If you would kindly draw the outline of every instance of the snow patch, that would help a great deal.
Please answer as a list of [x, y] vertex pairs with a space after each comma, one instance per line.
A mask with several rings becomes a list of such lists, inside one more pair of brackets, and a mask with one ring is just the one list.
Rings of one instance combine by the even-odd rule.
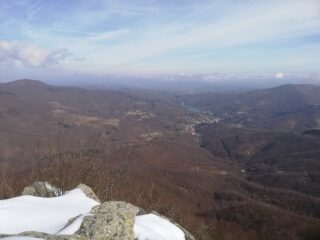
[[0, 239], [2, 240], [42, 240], [44, 239], [40, 238], [26, 237], [22, 236], [15, 236], [11, 237], [6, 237]]
[[[79, 230], [84, 218], [90, 214], [91, 209], [99, 203], [88, 197], [83, 193], [81, 189], [75, 189], [62, 196], [50, 198], [46, 198], [31, 196], [22, 196], [6, 200], [0, 200], [0, 234], [18, 234], [25, 232], [34, 231], [57, 235], [70, 235]], [[168, 220], [153, 214], [148, 214], [135, 217], [134, 234], [136, 239], [141, 240], [185, 240], [184, 232], [179, 228]], [[2, 240], [33, 240], [42, 238], [36, 238], [20, 236], [3, 237]], [[68, 221], [73, 218], [72, 224]]]
[[[45, 198], [30, 196], [23, 196], [0, 201], [0, 234], [18, 234], [27, 231], [34, 231], [52, 234], [58, 234], [61, 232], [68, 234], [73, 234], [80, 226], [82, 221], [76, 221], [65, 230], [64, 229], [70, 219], [80, 215], [89, 213], [94, 206], [98, 205], [98, 203], [92, 199], [87, 197], [80, 189], [75, 189], [62, 196], [51, 198]], [[76, 230], [73, 232], [68, 230], [69, 227]]]
[[185, 240], [185, 236], [183, 231], [175, 225], [166, 219], [160, 217], [154, 214], [149, 214], [145, 215], [137, 216], [134, 228], [135, 239], [136, 238], [139, 240]]
[[74, 221], [70, 224], [64, 228], [60, 231], [59, 231], [58, 235], [71, 235], [75, 233], [77, 231], [78, 231], [83, 221], [83, 220], [85, 217], [91, 215], [89, 214], [85, 214], [81, 215], [74, 219]]

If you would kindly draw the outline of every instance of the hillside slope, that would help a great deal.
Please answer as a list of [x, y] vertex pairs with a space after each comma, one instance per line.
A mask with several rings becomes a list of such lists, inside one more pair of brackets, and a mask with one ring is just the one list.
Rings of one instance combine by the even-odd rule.
[[236, 123], [259, 128], [263, 127], [274, 128], [285, 130], [286, 129], [290, 131], [295, 130], [302, 130], [310, 128], [316, 128], [320, 126], [320, 87], [311, 85], [285, 85], [268, 89], [247, 92], [238, 94], [217, 94], [213, 93], [183, 96], [180, 100], [189, 105], [210, 112], [214, 115], [231, 123]]
[[[176, 95], [169, 97], [166, 101], [159, 98], [152, 98], [150, 92], [141, 90], [138, 95], [125, 91], [121, 92], [50, 86], [37, 81], [24, 80], [6, 84], [0, 84], [0, 165], [1, 171], [0, 194], [3, 199], [17, 195], [24, 187], [34, 181], [46, 180], [66, 189], [70, 189], [80, 182], [93, 186], [94, 190], [102, 200], [121, 200], [140, 206], [147, 210], [156, 210], [180, 223], [188, 229], [199, 239], [307, 239], [311, 236], [318, 237], [320, 228], [319, 211], [320, 201], [318, 191], [318, 164], [317, 153], [319, 144], [316, 129], [304, 127], [302, 132], [268, 128], [265, 122], [256, 120], [250, 123], [250, 118], [257, 119], [254, 112], [249, 111], [241, 123], [234, 112], [227, 112], [228, 108], [221, 108], [216, 116], [204, 111], [193, 111], [174, 102]], [[214, 96], [222, 100], [211, 105], [224, 105], [225, 94]], [[315, 100], [304, 101], [301, 106], [308, 106], [315, 104]], [[301, 114], [301, 123], [305, 122], [309, 114]], [[193, 96], [189, 96], [189, 101], [194, 101]]]

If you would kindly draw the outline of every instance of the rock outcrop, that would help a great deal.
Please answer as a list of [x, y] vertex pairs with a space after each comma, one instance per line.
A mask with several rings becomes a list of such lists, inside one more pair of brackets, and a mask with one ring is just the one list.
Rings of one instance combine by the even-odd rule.
[[91, 188], [84, 184], [80, 184], [76, 187], [82, 190], [86, 195], [88, 197], [96, 201], [96, 202], [101, 203], [101, 202], [94, 192]]
[[[110, 201], [102, 203], [100, 201], [91, 188], [83, 184], [81, 184], [77, 186], [86, 196], [101, 204], [97, 205], [91, 209], [90, 213], [83, 215], [77, 216], [69, 220], [69, 221], [64, 228], [72, 226], [75, 221], [79, 221], [81, 218], [81, 226], [71, 235], [52, 235], [44, 233], [34, 232], [27, 232], [21, 233], [17, 236], [26, 236], [40, 239], [55, 240], [85, 240], [89, 239], [104, 240], [135, 240], [134, 229], [136, 216], [143, 215], [147, 213], [142, 209], [126, 202]], [[63, 190], [46, 182], [35, 182], [35, 183], [27, 187], [23, 190], [22, 195], [29, 195], [48, 198], [61, 196], [65, 193]], [[171, 220], [154, 212], [151, 214], [155, 214], [169, 221], [184, 233], [184, 240], [195, 240], [195, 238], [187, 231], [179, 225]], [[0, 237], [8, 237], [8, 235], [0, 235]]]
[[139, 208], [127, 203], [123, 202], [115, 202], [106, 202], [93, 208], [91, 212], [93, 214], [84, 218], [81, 226], [79, 231], [76, 231], [78, 235], [86, 237], [89, 239], [95, 239], [100, 240], [104, 239], [109, 240], [129, 240], [134, 239], [133, 226], [134, 228], [135, 218], [136, 214], [139, 212]]
[[60, 196], [64, 194], [64, 191], [61, 189], [55, 186], [54, 186], [47, 182], [46, 181], [42, 182], [38, 181], [40, 182], [35, 182], [30, 186], [25, 187], [21, 195], [28, 195], [40, 197], [45, 197], [47, 198], [52, 197], [56, 197]]

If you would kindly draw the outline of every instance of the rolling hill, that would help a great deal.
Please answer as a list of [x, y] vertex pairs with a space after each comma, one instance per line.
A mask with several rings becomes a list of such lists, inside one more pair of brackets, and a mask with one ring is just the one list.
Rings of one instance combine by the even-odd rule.
[[[320, 141], [316, 127], [319, 102], [319, 88], [311, 86], [288, 86], [239, 94], [224, 94], [182, 95], [166, 92], [155, 97], [148, 90], [130, 91], [91, 90], [72, 87], [59, 87], [32, 80], [21, 80], [0, 85], [0, 163], [1, 171], [0, 198], [8, 198], [21, 192], [22, 188], [36, 180], [45, 180], [70, 190], [81, 181], [90, 185], [102, 200], [124, 200], [147, 209], [152, 209], [170, 217], [184, 226], [200, 239], [314, 239], [320, 236], [319, 153]], [[293, 120], [297, 122], [293, 127], [279, 127]]]
[[302, 130], [320, 127], [320, 87], [312, 85], [288, 85], [290, 84], [272, 88], [253, 91], [237, 94], [217, 94], [213, 93], [189, 95], [181, 97], [180, 101], [186, 104], [209, 112], [216, 116], [230, 122], [228, 123], [242, 124], [253, 127], [261, 128], [267, 127], [271, 129], [276, 128], [280, 130]]

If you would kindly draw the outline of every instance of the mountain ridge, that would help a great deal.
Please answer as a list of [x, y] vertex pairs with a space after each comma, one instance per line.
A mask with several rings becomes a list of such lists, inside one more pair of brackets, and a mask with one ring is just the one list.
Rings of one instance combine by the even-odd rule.
[[[253, 106], [258, 102], [249, 98], [244, 102], [254, 110], [243, 113], [243, 105], [234, 105], [236, 100], [222, 93], [216, 96], [217, 101], [208, 101], [200, 107], [217, 110], [213, 112], [189, 106], [188, 101], [194, 103], [193, 95], [183, 95], [167, 92], [154, 96], [148, 91], [126, 91], [92, 90], [73, 87], [61, 87], [49, 86], [26, 80], [12, 86], [0, 85], [1, 90], [12, 94], [0, 94], [0, 151], [1, 155], [0, 164], [1, 172], [0, 195], [4, 198], [11, 197], [33, 181], [45, 180], [69, 190], [80, 181], [94, 187], [95, 192], [104, 200], [123, 200], [170, 217], [192, 231], [198, 239], [249, 239], [270, 240], [268, 232], [272, 231], [276, 239], [300, 239], [311, 232], [317, 236], [320, 223], [319, 217], [318, 167], [319, 139], [314, 132], [306, 132], [314, 127], [319, 116], [317, 107], [310, 108], [303, 98], [291, 97], [283, 106], [290, 106], [292, 100], [299, 101], [302, 109], [295, 113], [273, 116], [263, 108]], [[274, 94], [270, 94], [274, 107], [271, 112], [280, 108]], [[179, 100], [186, 98], [184, 106]], [[301, 93], [309, 93], [311, 87]], [[207, 95], [203, 95], [204, 100], [208, 100]]]

